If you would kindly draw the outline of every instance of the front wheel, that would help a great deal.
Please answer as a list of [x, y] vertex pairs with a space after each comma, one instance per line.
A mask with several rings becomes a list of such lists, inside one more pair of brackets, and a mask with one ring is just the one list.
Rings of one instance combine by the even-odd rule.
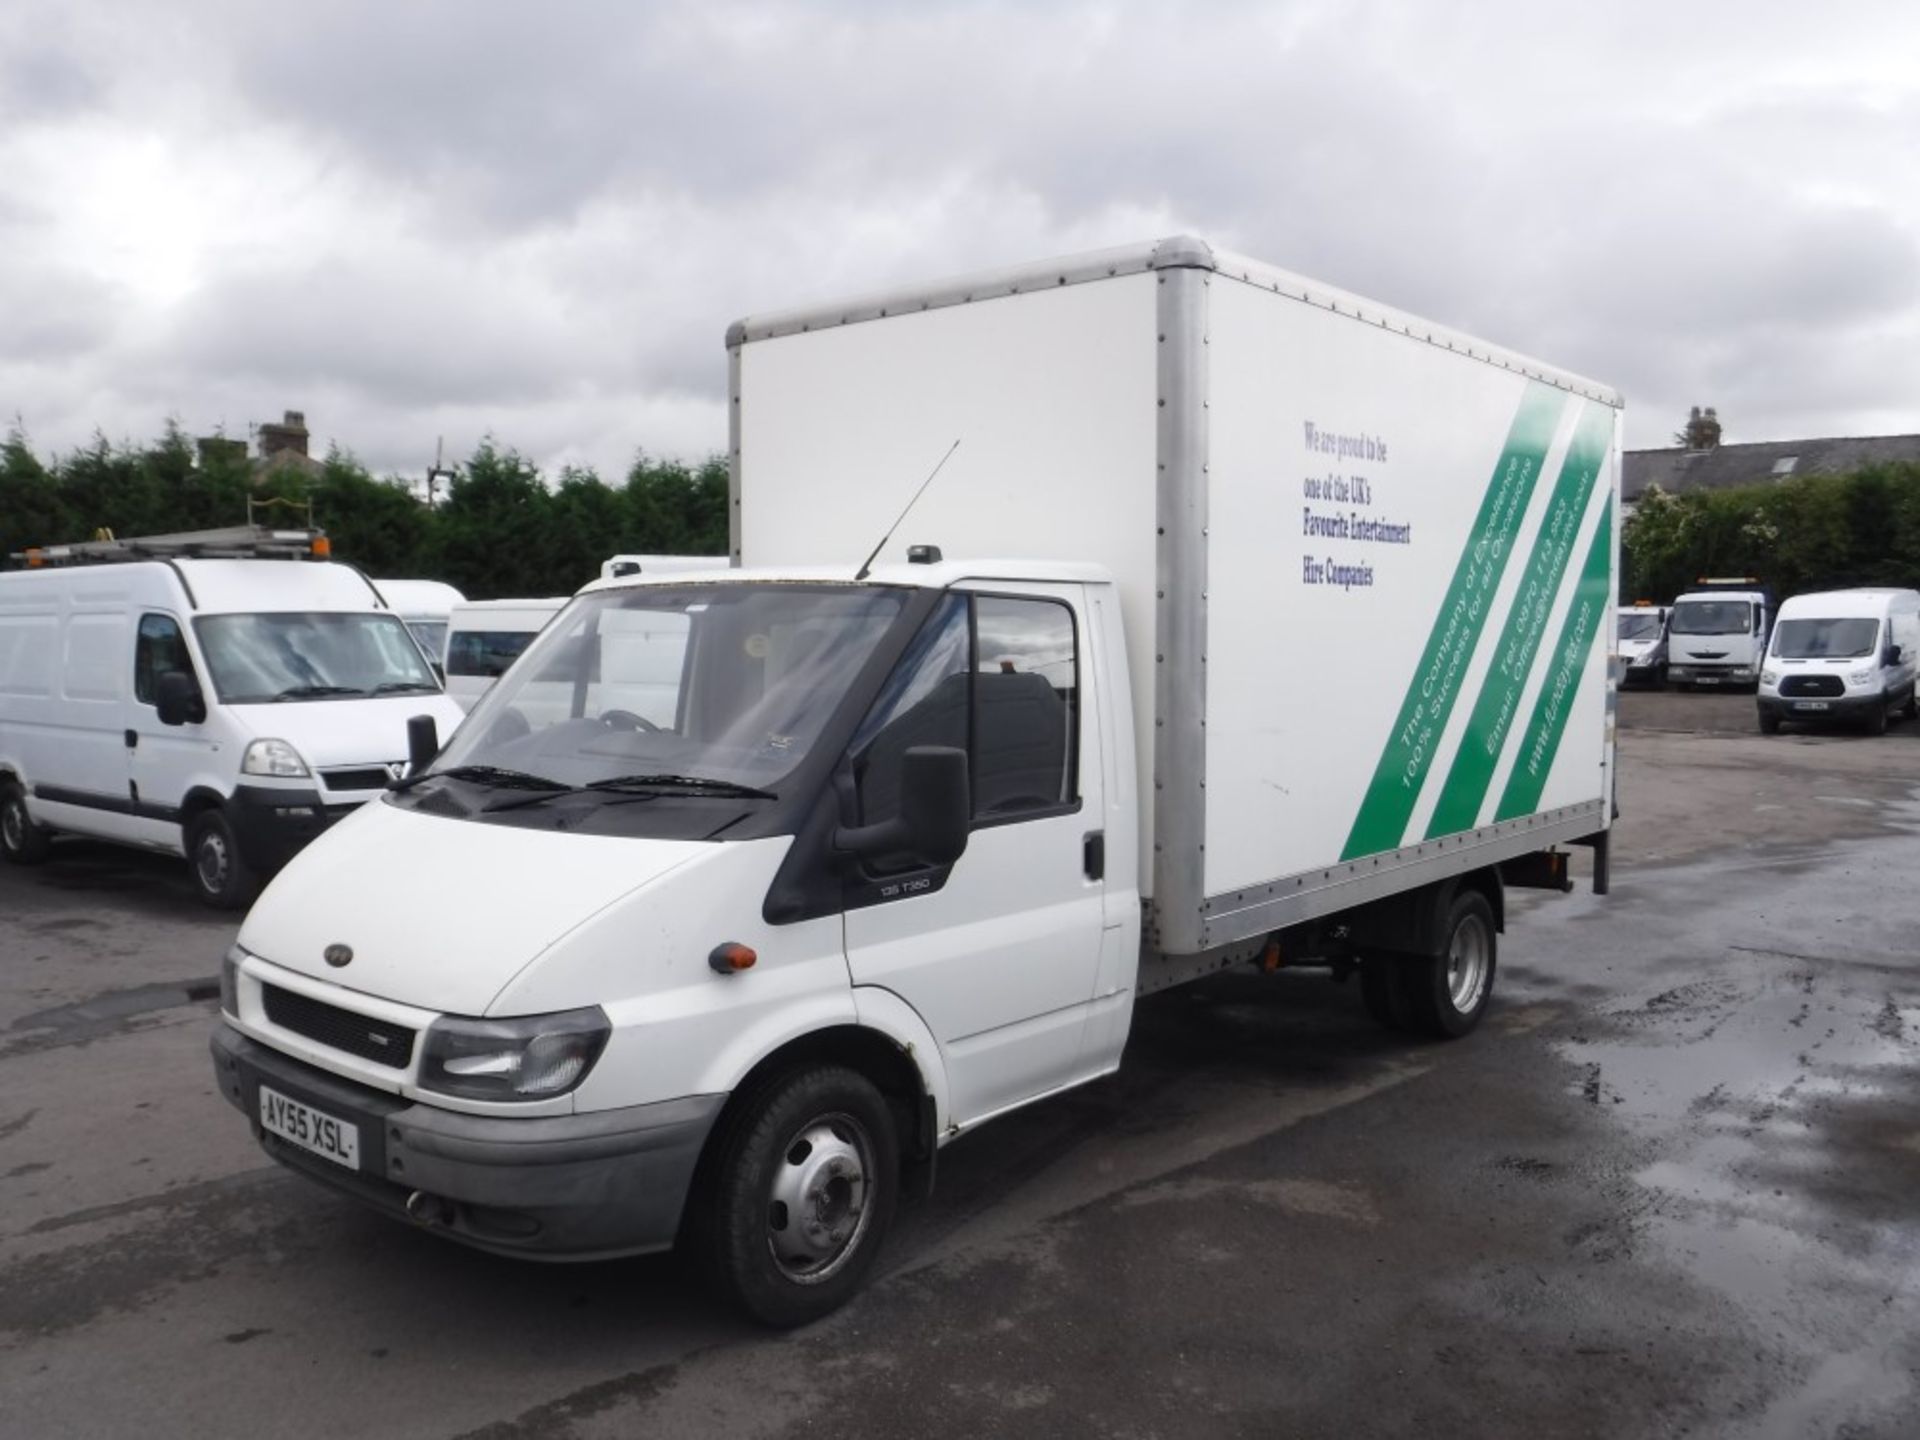
[[258, 889], [258, 877], [242, 858], [231, 823], [220, 810], [204, 810], [189, 823], [186, 839], [187, 855], [196, 890], [203, 902], [214, 908], [228, 910], [245, 908]]
[[748, 1314], [768, 1326], [787, 1329], [822, 1317], [846, 1302], [863, 1284], [890, 1225], [898, 1189], [898, 1145], [893, 1114], [883, 1096], [864, 1076], [841, 1066], [824, 1066], [796, 1072], [777, 1080], [746, 1102], [719, 1138], [708, 1194], [697, 1201], [708, 1209], [699, 1227], [706, 1261], [720, 1287]]
[[1402, 961], [1397, 977], [1411, 1029], [1441, 1038], [1457, 1038], [1470, 1032], [1481, 1020], [1490, 1002], [1497, 966], [1497, 937], [1492, 908], [1484, 895], [1476, 890], [1461, 890], [1449, 907], [1440, 954]]
[[1778, 716], [1762, 711], [1758, 716], [1759, 730], [1765, 735], [1776, 735], [1780, 732], [1781, 722]]
[[1873, 706], [1866, 722], [1866, 732], [1873, 736], [1881, 736], [1887, 734], [1889, 705], [1888, 697], [1883, 693], [1877, 704]]
[[0, 787], [0, 851], [8, 862], [19, 865], [32, 865], [46, 861], [51, 849], [51, 841], [47, 832], [35, 824], [27, 808], [24, 792], [18, 783], [9, 781]]

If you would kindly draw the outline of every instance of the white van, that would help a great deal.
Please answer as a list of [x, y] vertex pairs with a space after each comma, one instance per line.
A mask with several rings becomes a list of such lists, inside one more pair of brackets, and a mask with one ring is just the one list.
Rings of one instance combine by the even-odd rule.
[[444, 665], [447, 693], [463, 712], [470, 710], [483, 693], [505, 672], [555, 614], [566, 605], [568, 597], [463, 602], [453, 607], [449, 617]]
[[465, 602], [465, 595], [455, 587], [440, 581], [380, 579], [373, 582], [390, 609], [405, 623], [429, 661], [437, 667], [443, 667], [449, 619], [454, 606]]
[[1777, 733], [1782, 723], [1861, 723], [1874, 734], [1884, 733], [1892, 711], [1916, 719], [1916, 662], [1920, 660], [1920, 590], [1860, 588], [1795, 596], [1781, 606], [1760, 680], [1757, 702], [1760, 728], [1765, 734]]
[[1643, 603], [1619, 607], [1617, 615], [1617, 646], [1621, 664], [1620, 683], [1623, 688], [1641, 685], [1663, 688], [1667, 680], [1668, 658], [1667, 625], [1669, 613], [1667, 607]]
[[[251, 549], [231, 531], [202, 535], [99, 543], [38, 552], [38, 568], [0, 573], [0, 849], [13, 864], [44, 861], [55, 834], [82, 835], [187, 856], [201, 898], [224, 909], [245, 905], [259, 883], [323, 830], [401, 777], [408, 752], [408, 720], [426, 713], [444, 727], [459, 718], [411, 637], [365, 577], [347, 564], [265, 557], [286, 550], [285, 540]], [[249, 558], [205, 559], [204, 535], [224, 537], [218, 553]]]
[[600, 574], [601, 579], [649, 577], [728, 568], [730, 562], [728, 556], [706, 556], [618, 554], [603, 562]]
[[[274, 1159], [359, 1200], [495, 1253], [580, 1260], [687, 1245], [745, 1310], [775, 1325], [805, 1322], [847, 1299], [871, 1267], [899, 1194], [954, 1137], [1118, 1067], [1138, 996], [1249, 963], [1346, 975], [1381, 1024], [1434, 1037], [1464, 1036], [1488, 1012], [1511, 885], [1566, 889], [1569, 844], [1590, 847], [1601, 891], [1611, 855], [1613, 598], [1617, 593], [1621, 402], [1606, 388], [1182, 237], [735, 327], [734, 570], [596, 582], [557, 615], [431, 761], [289, 866], [252, 910], [225, 962], [212, 1062], [219, 1087]], [[1298, 703], [1314, 678], [1342, 703]]]

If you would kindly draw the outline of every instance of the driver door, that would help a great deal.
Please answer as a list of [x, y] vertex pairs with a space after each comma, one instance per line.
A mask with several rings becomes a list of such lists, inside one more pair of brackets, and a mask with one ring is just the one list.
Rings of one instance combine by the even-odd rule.
[[953, 1122], [967, 1124], [1084, 1078], [1093, 1070], [1084, 1035], [1100, 972], [1104, 890], [1098, 846], [1088, 840], [1102, 826], [1104, 769], [1098, 721], [1084, 695], [1085, 595], [1081, 586], [1023, 585], [954, 593], [928, 622], [854, 740], [851, 761], [862, 825], [887, 819], [897, 805], [899, 761], [909, 745], [958, 745], [968, 752], [974, 811], [967, 850], [947, 871], [867, 872], [850, 890], [845, 922], [847, 956], [854, 984], [889, 989], [915, 1008], [940, 1045], [949, 1081]]

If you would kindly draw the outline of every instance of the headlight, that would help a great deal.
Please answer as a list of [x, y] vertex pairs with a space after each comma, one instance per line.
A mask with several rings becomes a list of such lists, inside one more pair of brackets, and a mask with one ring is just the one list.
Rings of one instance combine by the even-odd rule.
[[292, 745], [281, 739], [257, 739], [250, 744], [244, 754], [241, 770], [244, 774], [265, 776], [303, 778], [309, 775], [308, 767]]
[[1849, 679], [1850, 683], [1857, 686], [1869, 684], [1874, 678], [1875, 672], [1871, 669], [1861, 669], [1850, 672]]
[[1763, 669], [1761, 673], [1761, 681], [1764, 685], [1773, 686], [1777, 684], [1778, 676], [1776, 671], [1770, 669]]
[[230, 948], [223, 958], [220, 973], [220, 1009], [226, 1015], [237, 1018], [239, 1013], [237, 990], [239, 967], [245, 953], [237, 945]]
[[604, 1049], [612, 1028], [606, 1015], [598, 1006], [546, 1015], [491, 1021], [447, 1016], [429, 1026], [423, 1053], [420, 1084], [431, 1090], [472, 1099], [506, 1101], [541, 1099], [565, 1093], [580, 1083]]

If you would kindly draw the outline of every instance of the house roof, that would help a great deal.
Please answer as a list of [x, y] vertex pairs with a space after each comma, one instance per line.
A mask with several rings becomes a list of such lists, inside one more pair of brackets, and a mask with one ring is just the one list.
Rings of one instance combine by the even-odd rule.
[[1783, 479], [1793, 475], [1847, 473], [1869, 465], [1896, 462], [1920, 462], [1920, 434], [1890, 436], [1827, 438], [1724, 445], [1708, 450], [1691, 450], [1678, 447], [1624, 452], [1621, 491], [1624, 502], [1633, 503], [1653, 483], [1669, 494], [1698, 490], [1714, 490]]

